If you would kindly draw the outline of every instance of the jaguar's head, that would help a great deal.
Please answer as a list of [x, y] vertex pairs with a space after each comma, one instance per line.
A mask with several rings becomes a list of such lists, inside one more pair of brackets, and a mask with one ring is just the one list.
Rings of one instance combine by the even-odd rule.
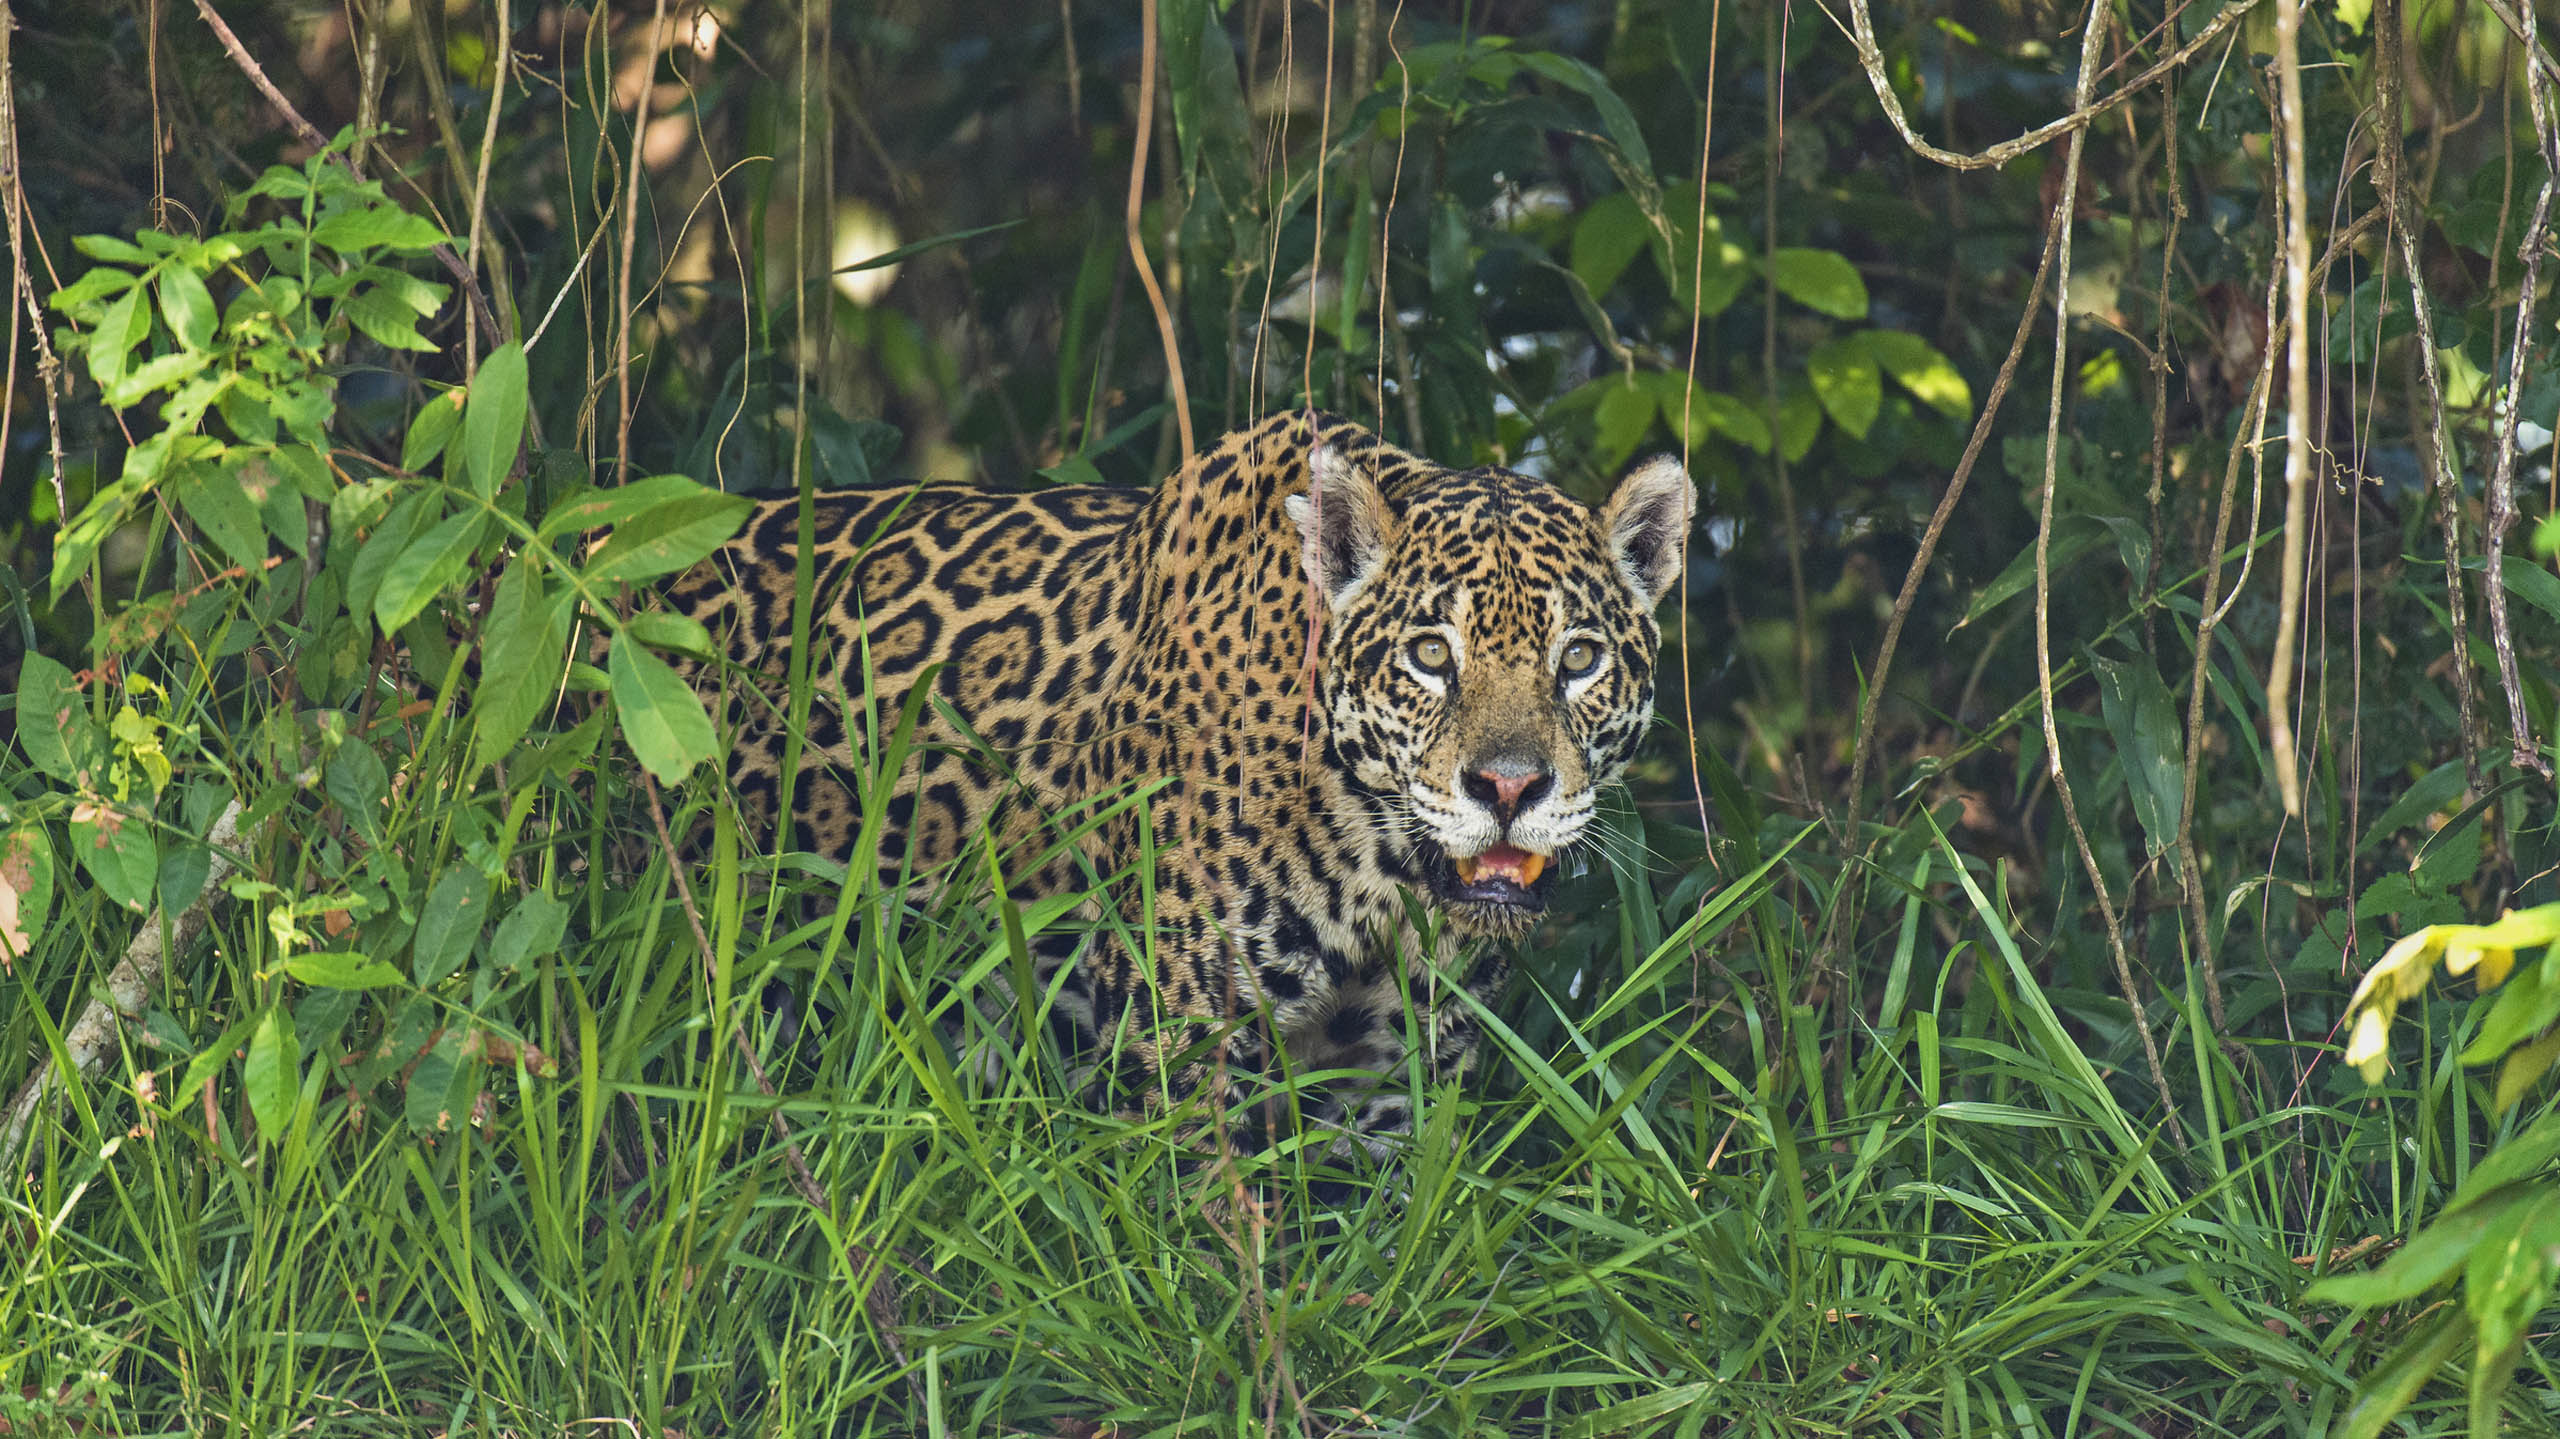
[[1600, 788], [1620, 778], [1651, 716], [1660, 632], [1654, 611], [1682, 576], [1696, 491], [1677, 461], [1664, 457], [1636, 466], [1597, 513], [1545, 482], [1501, 468], [1443, 471], [1381, 449], [1392, 461], [1353, 458], [1329, 441], [1310, 452], [1308, 489], [1285, 502], [1301, 536], [1303, 569], [1326, 617], [1320, 685], [1332, 756], [1362, 788], [1382, 797], [1437, 901], [1462, 930], [1516, 934], [1538, 920], [1557, 875], [1557, 858], [1587, 832]]

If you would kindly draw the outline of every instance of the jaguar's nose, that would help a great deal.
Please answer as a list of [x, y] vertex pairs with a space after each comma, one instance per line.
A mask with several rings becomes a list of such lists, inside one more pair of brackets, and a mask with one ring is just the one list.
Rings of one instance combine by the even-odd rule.
[[1521, 810], [1536, 803], [1553, 788], [1554, 778], [1537, 758], [1521, 755], [1503, 755], [1487, 760], [1461, 779], [1466, 795], [1488, 809], [1501, 823], [1509, 824]]

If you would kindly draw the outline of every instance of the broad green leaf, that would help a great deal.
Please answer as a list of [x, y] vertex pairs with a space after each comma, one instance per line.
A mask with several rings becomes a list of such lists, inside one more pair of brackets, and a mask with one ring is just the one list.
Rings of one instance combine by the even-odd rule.
[[1650, 229], [1634, 198], [1625, 191], [1615, 191], [1590, 204], [1576, 222], [1569, 246], [1569, 266], [1595, 296], [1605, 295], [1651, 238]]
[[429, 465], [444, 454], [461, 424], [466, 391], [459, 386], [438, 394], [422, 405], [404, 438], [400, 463], [401, 469], [414, 473], [425, 473]]
[[1684, 423], [1688, 426], [1687, 440], [1693, 446], [1702, 445], [1710, 433], [1720, 434], [1764, 456], [1770, 451], [1773, 439], [1767, 420], [1760, 410], [1737, 397], [1691, 385], [1683, 414], [1680, 400], [1667, 396], [1662, 400], [1666, 425], [1679, 433]]
[[627, 635], [619, 635], [610, 646], [608, 662], [611, 689], [626, 741], [647, 770], [663, 784], [674, 784], [717, 752], [716, 734], [699, 696], [665, 663]]
[[233, 562], [255, 574], [268, 554], [267, 535], [255, 504], [243, 490], [238, 470], [205, 463], [184, 465], [168, 486], [195, 525]]
[[483, 632], [482, 670], [471, 702], [478, 761], [485, 764], [503, 759], [558, 691], [573, 595], [545, 596], [536, 563], [521, 557], [511, 563], [498, 584]]
[[755, 503], [747, 497], [697, 489], [696, 493], [662, 503], [617, 526], [611, 537], [586, 566], [583, 575], [590, 585], [598, 586], [651, 579], [684, 569], [711, 554], [734, 535]]
[[620, 486], [586, 489], [553, 505], [537, 531], [546, 542], [566, 533], [580, 532], [616, 525], [668, 501], [709, 493], [698, 482], [677, 473], [642, 478]]
[[50, 842], [41, 823], [23, 818], [0, 837], [0, 973], [5, 973], [31, 953], [35, 942], [45, 931], [54, 892], [54, 861]]
[[1778, 405], [1776, 439], [1781, 453], [1790, 464], [1801, 461], [1819, 437], [1823, 408], [1809, 389], [1793, 389], [1786, 392]]
[[495, 495], [514, 463], [522, 442], [527, 412], [527, 369], [523, 346], [511, 341], [490, 352], [471, 381], [464, 412], [463, 467], [470, 487], [485, 500]]
[[389, 567], [374, 598], [373, 613], [383, 634], [393, 634], [463, 575], [486, 529], [488, 514], [474, 511], [449, 516], [405, 547]]
[[1950, 419], [1963, 421], [1973, 413], [1970, 386], [1948, 357], [1920, 337], [1907, 331], [1873, 329], [1862, 332], [1861, 337], [1882, 368], [1917, 398]]
[[296, 980], [315, 987], [358, 990], [396, 986], [405, 983], [404, 977], [394, 965], [357, 952], [322, 951], [296, 955], [285, 962], [284, 969]]
[[2560, 1156], [2560, 1114], [2547, 1114], [2533, 1125], [2501, 1144], [2472, 1168], [2446, 1206], [2448, 1212], [2472, 1204], [2509, 1184], [2541, 1176]]
[[[115, 382], [101, 386], [101, 399], [111, 407], [124, 408], [137, 405], [156, 392], [178, 385], [204, 369], [213, 359], [208, 352], [181, 349], [153, 357], [121, 375]], [[171, 416], [190, 427], [193, 422], [191, 418]], [[201, 415], [202, 403], [195, 405], [196, 413]]]
[[2541, 1036], [2510, 1051], [2500, 1066], [2493, 1095], [2493, 1108], [2502, 1114], [2513, 1108], [2560, 1059], [2560, 1027], [2556, 1027]]
[[412, 1131], [424, 1134], [448, 1131], [465, 1122], [467, 1116], [452, 1109], [452, 1095], [463, 1066], [460, 1034], [448, 1028], [417, 1060], [408, 1073], [403, 1114]]
[[501, 971], [520, 968], [527, 960], [557, 951], [570, 913], [568, 904], [546, 893], [537, 891], [526, 894], [498, 927], [491, 944], [490, 963]]
[[83, 309], [112, 294], [120, 293], [138, 283], [138, 277], [130, 272], [107, 264], [89, 269], [71, 284], [54, 293], [48, 303], [49, 307], [66, 314], [79, 315]]
[[650, 610], [631, 616], [623, 625], [623, 632], [655, 649], [670, 650], [697, 657], [710, 656], [714, 647], [709, 631], [698, 621], [686, 615], [664, 610]]
[[387, 349], [433, 353], [440, 348], [418, 332], [419, 316], [413, 308], [396, 296], [378, 287], [359, 290], [340, 301], [336, 309], [361, 333]]
[[119, 237], [102, 233], [76, 236], [73, 240], [74, 249], [91, 258], [119, 265], [148, 265], [156, 262], [153, 254]]
[[2551, 1297], [2553, 1286], [2552, 1250], [2560, 1247], [2560, 1187], [2545, 1187], [2539, 1196], [2528, 1194], [2527, 1201], [2510, 1207], [2475, 1243], [2465, 1270], [2464, 1298], [2478, 1330], [2477, 1347], [2482, 1356], [2496, 1355], [2514, 1345]]
[[[444, 498], [440, 492], [422, 487], [403, 498], [371, 529], [348, 572], [346, 601], [349, 612], [361, 616], [373, 612], [376, 598], [391, 567], [406, 552], [415, 534], [439, 514]], [[362, 489], [351, 487], [340, 497], [351, 511], [361, 504]], [[333, 524], [348, 528], [339, 513], [340, 504], [332, 503]]]
[[161, 859], [156, 878], [157, 901], [164, 911], [174, 914], [184, 912], [201, 894], [210, 874], [212, 850], [203, 843], [181, 839]]
[[244, 1075], [245, 1096], [263, 1139], [279, 1137], [290, 1123], [300, 1082], [298, 1046], [291, 1016], [280, 1005], [270, 1009], [260, 1018], [248, 1044]]
[[322, 218], [312, 229], [312, 240], [345, 255], [374, 248], [402, 252], [424, 252], [449, 238], [425, 219], [386, 202], [377, 201], [364, 207], [341, 209]]
[[75, 854], [109, 899], [137, 914], [148, 908], [154, 896], [158, 865], [157, 849], [148, 819], [86, 801], [73, 809], [69, 837]]
[[370, 839], [378, 836], [382, 820], [381, 806], [388, 793], [387, 769], [378, 753], [363, 738], [351, 738], [338, 746], [324, 768], [324, 787], [331, 800], [361, 836]]
[[1613, 470], [1627, 459], [1651, 427], [1658, 412], [1658, 402], [1651, 393], [1621, 378], [1601, 382], [1602, 390], [1596, 409], [1599, 443], [1597, 460], [1603, 470]]
[[1807, 358], [1806, 372], [1816, 396], [1836, 424], [1852, 437], [1863, 440], [1872, 427], [1882, 401], [1881, 378], [1876, 360], [1855, 336], [1843, 336], [1818, 345]]
[[2184, 797], [2183, 732], [2171, 698], [2149, 657], [2115, 660], [2093, 656], [2104, 718], [2126, 777], [2135, 814], [2145, 832], [2147, 852], [2156, 858], [2173, 847], [2182, 818]]
[[1773, 252], [1767, 262], [1772, 280], [1782, 293], [1813, 309], [1836, 318], [1852, 320], [1865, 319], [1869, 308], [1868, 294], [1862, 278], [1846, 258], [1831, 250], [1784, 246]]
[[150, 324], [149, 310], [141, 304], [143, 292], [139, 287], [129, 288], [108, 304], [86, 341], [85, 350], [93, 380], [103, 393], [115, 389], [124, 379], [132, 350], [147, 336]]
[[1210, 0], [1166, 0], [1159, 11], [1163, 61], [1175, 131], [1186, 170], [1204, 173], [1229, 214], [1248, 214], [1261, 198], [1254, 185], [1251, 158], [1252, 123], [1239, 75], [1239, 64], [1217, 5]]
[[2465, 1064], [2484, 1064], [2500, 1058], [2511, 1049], [2560, 1020], [2560, 984], [2547, 983], [2543, 977], [2544, 965], [2520, 964], [2500, 991], [2470, 1045], [2460, 1055]]
[[2423, 1229], [2379, 1267], [2363, 1273], [2328, 1276], [2306, 1290], [2304, 1300], [2367, 1309], [2412, 1298], [2436, 1286], [2464, 1266], [2475, 1243], [2516, 1204], [2528, 1198], [2521, 1189], [2502, 1197], [2443, 1215]]
[[491, 886], [488, 877], [475, 866], [459, 861], [446, 868], [431, 887], [422, 905], [412, 944], [412, 975], [421, 988], [431, 987], [453, 973], [465, 962], [489, 914]]
[[1694, 183], [1685, 183], [1669, 191], [1664, 199], [1670, 242], [1652, 247], [1653, 260], [1669, 286], [1676, 303], [1685, 311], [1693, 305], [1698, 313], [1710, 319], [1721, 314], [1737, 299], [1755, 271], [1750, 254], [1728, 237], [1721, 217], [1709, 210], [1705, 217], [1705, 249], [1701, 257], [1698, 238], [1698, 190]]
[[43, 773], [67, 786], [81, 783], [81, 769], [96, 762], [102, 753], [100, 737], [68, 669], [45, 654], [30, 652], [23, 657], [17, 694], [15, 731], [20, 746]]
[[203, 278], [185, 264], [173, 261], [162, 266], [157, 273], [157, 292], [163, 318], [179, 344], [190, 350], [201, 350], [211, 341], [215, 323], [215, 307]]

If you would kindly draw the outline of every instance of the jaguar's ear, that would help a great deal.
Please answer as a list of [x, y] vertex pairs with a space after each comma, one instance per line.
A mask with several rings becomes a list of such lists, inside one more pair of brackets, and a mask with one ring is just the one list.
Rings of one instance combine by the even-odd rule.
[[1284, 507], [1300, 534], [1302, 563], [1309, 585], [1329, 611], [1339, 611], [1376, 575], [1385, 558], [1394, 522], [1370, 472], [1346, 459], [1331, 443], [1320, 444], [1309, 454], [1310, 491], [1286, 497]]
[[1619, 572], [1644, 609], [1650, 610], [1668, 594], [1684, 573], [1686, 544], [1696, 505], [1695, 487], [1677, 460], [1663, 455], [1640, 465], [1623, 479], [1601, 513], [1600, 522]]

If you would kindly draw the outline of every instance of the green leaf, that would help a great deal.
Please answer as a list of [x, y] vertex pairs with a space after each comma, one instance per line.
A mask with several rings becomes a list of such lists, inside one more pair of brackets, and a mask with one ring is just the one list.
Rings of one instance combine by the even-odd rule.
[[2305, 1292], [2306, 1302], [2341, 1304], [2362, 1310], [2410, 1299], [2436, 1286], [2465, 1264], [2474, 1245], [2515, 1205], [2528, 1197], [2520, 1188], [2497, 1199], [2441, 1215], [2373, 1271], [2325, 1277]]
[[494, 496], [514, 464], [520, 448], [527, 415], [527, 367], [522, 345], [509, 341], [489, 354], [471, 381], [464, 413], [463, 467], [470, 487], [485, 500]]
[[520, 557], [503, 573], [492, 600], [482, 640], [482, 665], [471, 705], [478, 761], [484, 765], [504, 758], [558, 691], [573, 595], [545, 596], [536, 563]]
[[448, 1029], [417, 1060], [408, 1074], [403, 1114], [412, 1131], [424, 1134], [448, 1131], [466, 1118], [452, 1109], [452, 1095], [462, 1071], [461, 1035]]
[[382, 820], [382, 803], [388, 792], [387, 769], [377, 752], [361, 738], [351, 738], [337, 747], [324, 769], [324, 787], [329, 797], [360, 835], [370, 840], [379, 836]]
[[1881, 378], [1876, 360], [1855, 336], [1844, 336], [1819, 344], [1807, 358], [1806, 371], [1816, 397], [1837, 425], [1852, 437], [1863, 440], [1872, 427], [1882, 401]]
[[468, 862], [455, 862], [440, 874], [423, 902], [412, 943], [412, 975], [421, 989], [433, 986], [455, 972], [468, 957], [489, 913], [491, 886], [487, 876]]
[[1652, 394], [1620, 378], [1598, 382], [1603, 387], [1596, 409], [1599, 449], [1595, 458], [1603, 470], [1613, 470], [1623, 463], [1650, 429], [1658, 412], [1658, 402]]
[[697, 489], [695, 493], [659, 504], [620, 525], [584, 569], [584, 578], [593, 586], [650, 579], [684, 569], [708, 556], [734, 535], [755, 503], [747, 497]]
[[671, 668], [626, 634], [616, 636], [609, 651], [608, 669], [613, 697], [626, 741], [647, 770], [662, 784], [679, 783], [696, 765], [713, 757], [718, 746], [715, 731], [700, 699]]
[[[407, 550], [413, 536], [439, 512], [444, 496], [433, 489], [418, 489], [405, 497], [370, 531], [348, 573], [346, 596], [348, 612], [359, 616], [370, 613], [388, 571]], [[345, 523], [336, 512], [339, 506], [333, 502], [333, 523]], [[345, 496], [361, 494], [357, 487], [350, 487]]]
[[287, 960], [284, 966], [287, 973], [300, 982], [320, 988], [359, 990], [389, 987], [404, 984], [404, 978], [395, 966], [358, 952], [324, 951], [297, 955]]
[[1767, 263], [1772, 281], [1783, 294], [1813, 309], [1836, 318], [1852, 320], [1864, 319], [1869, 310], [1869, 297], [1861, 276], [1847, 259], [1834, 251], [1797, 247], [1782, 247], [1773, 252]]
[[1232, 44], [1213, 0], [1167, 0], [1158, 13], [1164, 68], [1175, 131], [1186, 170], [1204, 174], [1229, 214], [1247, 214], [1258, 201], [1251, 160], [1252, 125]]
[[32, 819], [21, 819], [0, 838], [0, 973], [5, 973], [32, 953], [35, 941], [44, 934], [54, 891], [54, 858], [44, 827]]
[[420, 318], [413, 308], [396, 296], [378, 287], [369, 287], [349, 295], [338, 303], [337, 309], [358, 331], [387, 349], [435, 353], [439, 347], [421, 335], [418, 328]]
[[[2547, 1304], [2553, 1292], [2553, 1250], [2560, 1249], [2560, 1197], [2560, 1192], [2545, 1188], [2538, 1199], [2513, 1206], [2482, 1237], [2471, 1253], [2464, 1280], [2464, 1301], [2477, 1327], [2475, 1373], [2492, 1367], [2497, 1357], [2512, 1349], [2526, 1334], [2531, 1321]], [[2496, 1424], [2475, 1432], [2496, 1434]]]
[[272, 1139], [281, 1135], [290, 1122], [300, 1084], [298, 1048], [291, 1016], [279, 1005], [263, 1014], [251, 1036], [245, 1063], [245, 1097], [263, 1138]]
[[1670, 243], [1652, 246], [1653, 260], [1669, 286], [1675, 301], [1683, 310], [1693, 307], [1708, 319], [1720, 315], [1737, 299], [1754, 271], [1750, 254], [1727, 236], [1722, 219], [1711, 211], [1704, 216], [1704, 254], [1700, 254], [1698, 191], [1693, 183], [1683, 183], [1665, 194], [1665, 206]]
[[373, 613], [384, 635], [393, 634], [463, 575], [485, 531], [489, 516], [484, 512], [468, 512], [449, 516], [404, 548], [386, 571], [373, 601]]
[[449, 238], [429, 221], [382, 200], [360, 208], [341, 209], [323, 217], [312, 229], [312, 240], [346, 255], [375, 248], [399, 252], [424, 252]]
[[2554, 1028], [2534, 1040], [2510, 1050], [2500, 1068], [2493, 1093], [2493, 1108], [2502, 1114], [2511, 1109], [2560, 1059], [2560, 1028]]
[[186, 464], [168, 485], [190, 519], [233, 561], [255, 574], [268, 556], [267, 534], [259, 518], [258, 508], [244, 492], [237, 469], [203, 463]]
[[2526, 1039], [2560, 1021], [2560, 984], [2546, 983], [2542, 964], [2518, 964], [2511, 978], [2503, 986], [2473, 1040], [2460, 1055], [2465, 1064], [2485, 1064], [2501, 1057]]
[[655, 649], [669, 650], [696, 657], [707, 657], [714, 652], [713, 641], [707, 629], [698, 621], [686, 615], [664, 610], [650, 610], [632, 616], [624, 622], [623, 632]]
[[[1762, 411], [1733, 395], [1709, 391], [1692, 384], [1687, 403], [1688, 442], [1694, 447], [1703, 444], [1710, 433], [1720, 434], [1762, 455], [1768, 454], [1774, 439]], [[1677, 433], [1684, 423], [1678, 401], [1666, 395], [1663, 401], [1665, 422]]]
[[565, 533], [581, 532], [617, 524], [670, 500], [705, 493], [704, 487], [680, 473], [641, 478], [620, 486], [585, 489], [550, 507], [536, 533], [547, 542]]
[[570, 913], [568, 904], [546, 893], [537, 891], [526, 894], [498, 927], [492, 941], [490, 959], [492, 966], [501, 970], [518, 969], [529, 959], [557, 951]]
[[[1979, 592], [1953, 628], [1958, 629], [1973, 623], [2032, 584], [2035, 576], [2035, 544], [2030, 540], [1998, 576]], [[2083, 517], [2071, 516], [2057, 522], [2050, 546], [2048, 565], [2050, 572], [2067, 572], [2072, 564], [2106, 538], [2106, 529]]]
[[69, 835], [75, 855], [109, 898], [126, 909], [138, 913], [147, 909], [154, 896], [158, 864], [156, 845], [147, 819], [98, 804], [86, 804], [74, 810]]
[[1624, 191], [1615, 191], [1590, 204], [1578, 219], [1570, 241], [1569, 266], [1595, 296], [1605, 294], [1651, 239], [1650, 229], [1633, 196]]
[[162, 314], [178, 344], [190, 350], [201, 350], [211, 341], [215, 323], [215, 307], [203, 278], [185, 264], [173, 261], [162, 266], [157, 273], [157, 293]]
[[109, 303], [85, 341], [85, 350], [93, 380], [104, 394], [122, 383], [132, 350], [147, 336], [150, 324], [149, 311], [141, 305], [142, 289], [134, 286]]
[[2125, 774], [2136, 817], [2144, 829], [2148, 854], [2156, 858], [2172, 848], [2182, 819], [2184, 794], [2183, 733], [2171, 697], [2147, 656], [2121, 661], [2091, 656], [2099, 682], [2103, 715]]
[[1973, 413], [1970, 386], [1948, 357], [1917, 335], [1897, 330], [1872, 329], [1862, 332], [1861, 338], [1880, 365], [1919, 400], [1953, 420], [1963, 421]]
[[106, 234], [90, 234], [73, 237], [74, 249], [94, 259], [121, 265], [150, 265], [156, 261], [153, 254], [119, 237]]
[[138, 277], [129, 271], [105, 265], [88, 270], [69, 285], [55, 292], [48, 303], [49, 307], [63, 313], [77, 316], [87, 307], [109, 295], [123, 292], [138, 283]]
[[2419, 1392], [2472, 1338], [2473, 1328], [2466, 1313], [2449, 1305], [2415, 1326], [2408, 1336], [2359, 1383], [2355, 1397], [2334, 1432], [2338, 1439], [2377, 1439], [2391, 1420], [2407, 1408]]
[[1801, 462], [1819, 436], [1823, 410], [1811, 391], [1806, 389], [1792, 389], [1784, 395], [1778, 407], [1776, 437], [1781, 453], [1789, 463]]
[[459, 386], [438, 394], [423, 405], [413, 420], [403, 442], [400, 469], [414, 473], [424, 473], [428, 465], [443, 455], [461, 424], [466, 392]]
[[157, 902], [166, 913], [182, 913], [200, 896], [210, 875], [212, 852], [206, 844], [182, 839], [161, 858], [156, 878]]
[[42, 653], [29, 652], [23, 657], [16, 701], [16, 733], [19, 745], [42, 772], [67, 786], [82, 783], [81, 771], [102, 756], [102, 739], [80, 696], [69, 669]]

